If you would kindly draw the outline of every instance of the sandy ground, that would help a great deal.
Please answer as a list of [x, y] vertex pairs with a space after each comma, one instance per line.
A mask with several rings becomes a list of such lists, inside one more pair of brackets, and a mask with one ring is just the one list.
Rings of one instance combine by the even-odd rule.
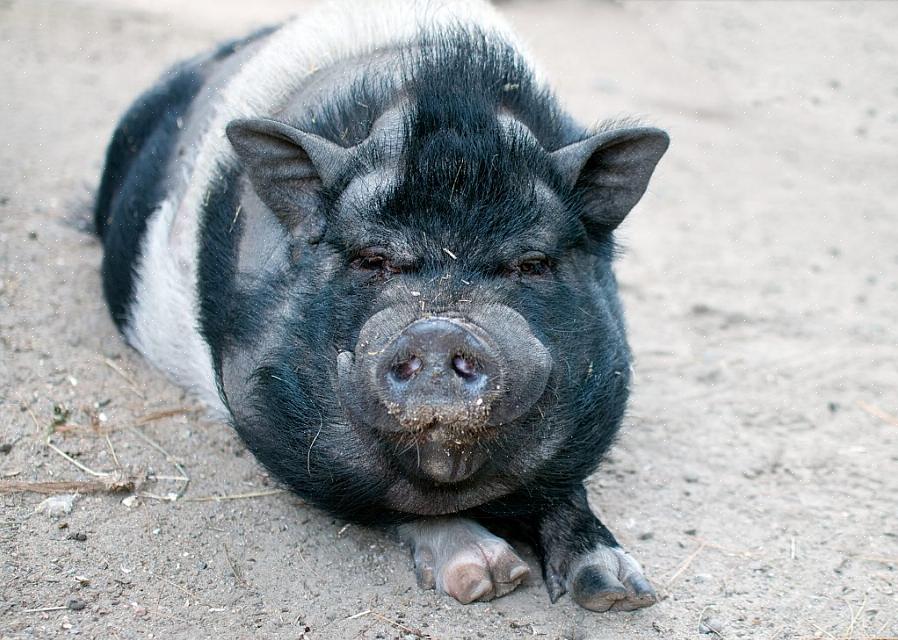
[[[0, 0], [0, 503], [0, 637], [173, 638], [698, 638], [881, 638], [898, 636], [898, 59], [898, 3], [643, 3], [514, 1], [502, 4], [575, 112], [587, 121], [634, 113], [669, 129], [673, 142], [648, 195], [622, 230], [627, 251], [619, 267], [637, 361], [635, 395], [623, 438], [606, 467], [589, 482], [594, 506], [645, 566], [665, 600], [635, 614], [590, 614], [565, 599], [552, 606], [538, 577], [500, 601], [466, 606], [415, 587], [408, 552], [382, 533], [346, 526], [278, 490], [226, 426], [189, 411], [197, 406], [121, 342], [100, 299], [98, 242], [79, 229], [113, 124], [130, 100], [170, 63], [220, 40], [303, 9], [298, 1]], [[38, 507], [46, 495], [10, 492], [13, 483], [84, 482], [70, 512], [53, 517]], [[117, 464], [140, 481], [139, 494], [91, 492]]]

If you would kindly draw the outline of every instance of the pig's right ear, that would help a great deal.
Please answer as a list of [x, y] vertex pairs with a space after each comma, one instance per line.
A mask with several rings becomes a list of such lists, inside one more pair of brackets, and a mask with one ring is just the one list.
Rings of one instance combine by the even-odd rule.
[[302, 131], [290, 125], [270, 119], [236, 119], [227, 125], [226, 134], [247, 172], [257, 194], [285, 225], [292, 228], [318, 209], [320, 189], [335, 183], [347, 163], [348, 150], [319, 136]]
[[645, 191], [656, 165], [669, 146], [669, 137], [664, 131], [651, 127], [632, 127], [601, 132], [555, 151], [551, 155], [570, 186], [581, 196], [584, 207], [582, 220], [588, 231], [595, 232], [615, 229], [641, 198]]

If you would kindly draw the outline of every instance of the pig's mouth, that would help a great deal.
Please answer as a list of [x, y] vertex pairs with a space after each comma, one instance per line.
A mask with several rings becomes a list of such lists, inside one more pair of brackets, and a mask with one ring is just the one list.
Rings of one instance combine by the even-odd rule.
[[496, 428], [482, 427], [473, 432], [468, 429], [456, 429], [451, 426], [439, 424], [433, 424], [428, 427], [411, 432], [390, 432], [382, 435], [383, 439], [393, 445], [393, 456], [407, 474], [413, 477], [420, 477], [441, 484], [450, 484], [470, 479], [482, 468], [489, 458], [488, 441], [495, 436]]

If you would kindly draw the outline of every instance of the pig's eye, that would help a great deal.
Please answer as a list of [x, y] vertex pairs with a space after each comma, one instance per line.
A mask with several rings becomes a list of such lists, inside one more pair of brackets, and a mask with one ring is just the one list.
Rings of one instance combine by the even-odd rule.
[[370, 248], [359, 252], [355, 258], [351, 263], [351, 267], [356, 270], [382, 274], [391, 274], [398, 273], [402, 270], [393, 263], [390, 259], [382, 250], [374, 248]]
[[548, 274], [550, 270], [550, 265], [549, 258], [545, 255], [539, 252], [527, 252], [514, 266], [512, 273], [526, 277], [536, 277]]

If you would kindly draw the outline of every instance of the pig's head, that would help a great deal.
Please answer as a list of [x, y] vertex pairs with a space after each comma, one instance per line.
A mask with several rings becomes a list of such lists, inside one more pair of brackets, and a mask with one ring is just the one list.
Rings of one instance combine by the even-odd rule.
[[425, 514], [460, 511], [538, 483], [546, 487], [580, 480], [594, 468], [620, 422], [627, 396], [629, 357], [612, 271], [613, 231], [641, 197], [669, 139], [661, 130], [644, 127], [609, 128], [590, 135], [576, 135], [568, 120], [556, 114], [551, 97], [508, 84], [473, 97], [431, 77], [428, 94], [413, 86], [395, 103], [387, 105], [351, 139], [343, 140], [287, 112], [273, 118], [237, 120], [227, 130], [256, 196], [283, 233], [254, 231], [286, 242], [244, 241], [245, 285], [259, 329], [224, 356], [223, 387], [241, 433], [263, 462], [298, 490], [326, 507], [365, 519], [369, 504], [382, 504], [397, 512]]

